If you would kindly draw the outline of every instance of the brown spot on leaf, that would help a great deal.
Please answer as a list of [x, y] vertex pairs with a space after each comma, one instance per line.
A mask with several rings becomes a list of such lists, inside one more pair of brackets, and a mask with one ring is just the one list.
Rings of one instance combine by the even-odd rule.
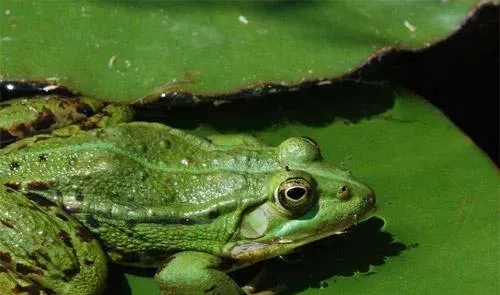
[[40, 154], [39, 157], [38, 156], [40, 162], [45, 162], [47, 159], [47, 155], [45, 154]]

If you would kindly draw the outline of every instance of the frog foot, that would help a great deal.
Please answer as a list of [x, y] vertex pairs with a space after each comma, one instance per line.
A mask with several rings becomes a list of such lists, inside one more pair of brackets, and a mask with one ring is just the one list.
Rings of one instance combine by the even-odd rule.
[[283, 291], [287, 289], [285, 285], [283, 284], [279, 284], [267, 290], [264, 290], [258, 291], [252, 286], [246, 286], [242, 287], [242, 290], [248, 295], [273, 295], [278, 294]]
[[260, 270], [254, 278], [246, 285], [241, 288], [248, 295], [273, 295], [278, 294], [283, 291], [287, 289], [286, 285], [282, 283], [276, 283], [269, 287], [269, 278], [268, 269], [269, 268], [265, 267]]

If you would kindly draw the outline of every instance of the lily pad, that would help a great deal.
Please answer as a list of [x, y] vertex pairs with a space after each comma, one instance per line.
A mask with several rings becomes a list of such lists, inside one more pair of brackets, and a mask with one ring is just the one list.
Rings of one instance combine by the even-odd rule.
[[305, 81], [338, 77], [362, 65], [370, 56], [389, 47], [413, 49], [423, 48], [446, 37], [459, 27], [469, 13], [480, 4], [477, 0], [447, 1], [289, 1], [248, 2], [244, 1], [221, 2], [217, 1], [86, 1], [82, 0], [64, 1], [16, 1], [4, 0], [0, 5], [0, 78], [5, 79], [55, 79], [61, 84], [98, 98], [116, 101], [133, 101], [151, 94], [157, 96], [163, 93], [187, 92], [202, 96], [218, 95], [248, 88], [259, 88], [266, 84], [285, 86], [299, 84]]
[[[279, 261], [264, 262], [256, 268], [269, 264], [272, 274], [281, 274], [280, 279], [292, 287], [288, 294], [408, 294], [496, 294], [500, 291], [499, 282], [499, 182], [498, 171], [492, 162], [439, 111], [420, 98], [404, 91], [357, 84], [338, 83], [332, 86], [311, 89], [307, 91], [277, 96], [271, 100], [229, 104], [216, 107], [178, 109], [170, 112], [166, 123], [203, 136], [215, 130], [224, 133], [245, 132], [253, 134], [269, 144], [276, 145], [289, 136], [302, 135], [314, 138], [322, 148], [322, 154], [329, 162], [350, 170], [362, 181], [372, 186], [377, 194], [377, 219], [370, 219], [342, 237], [323, 240], [306, 247], [304, 260], [297, 268], [292, 265], [279, 266]], [[151, 278], [152, 272], [138, 272], [114, 268], [112, 289], [115, 293], [119, 284], [123, 294], [160, 294]]]

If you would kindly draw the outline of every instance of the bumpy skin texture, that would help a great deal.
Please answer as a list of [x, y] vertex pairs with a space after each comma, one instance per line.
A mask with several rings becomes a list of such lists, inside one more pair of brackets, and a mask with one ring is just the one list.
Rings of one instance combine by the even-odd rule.
[[106, 275], [106, 259], [97, 241], [99, 241], [110, 260], [119, 264], [160, 267], [156, 279], [164, 294], [243, 294], [242, 290], [224, 272], [285, 253], [297, 247], [341, 230], [355, 222], [374, 206], [374, 196], [369, 188], [353, 179], [350, 174], [323, 162], [317, 144], [306, 138], [290, 138], [277, 147], [269, 147], [248, 136], [214, 136], [204, 140], [161, 124], [140, 122], [120, 123], [129, 117], [129, 111], [121, 107], [106, 106], [103, 113], [97, 113], [78, 125], [71, 125], [51, 133], [32, 136], [9, 145], [0, 151], [0, 203], [4, 212], [0, 216], [0, 293], [35, 294], [98, 294], [104, 287]]
[[0, 188], [0, 221], [2, 225], [0, 229], [0, 294], [15, 294], [25, 292], [29, 294], [60, 294], [96, 294], [102, 291], [107, 274], [105, 255], [96, 239], [78, 222], [50, 201], [40, 199], [35, 194], [29, 193], [24, 194], [4, 186]]

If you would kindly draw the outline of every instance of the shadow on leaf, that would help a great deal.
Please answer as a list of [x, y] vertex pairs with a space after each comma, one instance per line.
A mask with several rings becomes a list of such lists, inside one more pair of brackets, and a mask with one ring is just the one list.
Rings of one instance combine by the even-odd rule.
[[353, 276], [358, 273], [362, 275], [373, 275], [377, 273], [371, 266], [379, 266], [384, 264], [388, 257], [397, 256], [410, 247], [395, 241], [393, 235], [382, 230], [384, 223], [383, 218], [373, 217], [350, 228], [343, 234], [330, 237], [305, 246], [297, 253], [291, 254], [293, 257], [285, 256], [285, 259], [276, 259], [262, 262], [248, 268], [237, 271], [233, 275], [240, 284], [246, 283], [265, 266], [270, 281], [266, 281], [264, 286], [258, 286], [263, 288], [285, 282], [287, 289], [285, 294], [292, 294], [310, 288], [323, 288], [327, 286], [326, 280], [336, 276]]
[[193, 129], [202, 124], [207, 124], [223, 132], [247, 132], [284, 124], [296, 122], [311, 126], [323, 126], [336, 121], [342, 121], [348, 124], [353, 124], [370, 117], [378, 115], [393, 107], [394, 103], [394, 93], [390, 88], [344, 81], [321, 87], [315, 87], [293, 92], [281, 93], [258, 98], [254, 97], [248, 98], [239, 96], [229, 97], [223, 100], [228, 102], [218, 106], [211, 101], [207, 103], [202, 103], [192, 106], [178, 106], [174, 108], [165, 105], [165, 101], [159, 101], [143, 106], [136, 105], [137, 115], [135, 120], [161, 122], [173, 127], [187, 129]]

